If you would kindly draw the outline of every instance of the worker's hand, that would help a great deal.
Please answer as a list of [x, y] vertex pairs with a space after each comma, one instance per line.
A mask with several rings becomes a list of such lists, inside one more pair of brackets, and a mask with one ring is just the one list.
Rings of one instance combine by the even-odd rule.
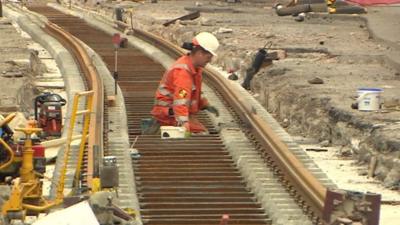
[[211, 113], [215, 114], [215, 116], [219, 117], [219, 112], [217, 108], [213, 106], [209, 106], [211, 105], [208, 106], [204, 109], [208, 111]]

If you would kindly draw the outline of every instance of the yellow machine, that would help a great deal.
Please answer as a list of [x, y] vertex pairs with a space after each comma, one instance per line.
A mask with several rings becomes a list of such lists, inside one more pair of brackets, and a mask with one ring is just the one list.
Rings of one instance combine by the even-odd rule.
[[[3, 149], [3, 157], [6, 153], [5, 161], [0, 162], [0, 173], [13, 176], [14, 177], [19, 174], [20, 177], [14, 180], [9, 200], [3, 204], [1, 212], [6, 221], [10, 221], [12, 219], [17, 219], [24, 220], [26, 212], [34, 212], [41, 211], [56, 204], [50, 204], [42, 198], [42, 183], [40, 180], [41, 175], [34, 171], [33, 159], [34, 151], [32, 148], [32, 142], [31, 135], [42, 130], [35, 127], [28, 123], [28, 127], [24, 128], [14, 129], [17, 131], [21, 131], [26, 134], [26, 138], [22, 154], [16, 154], [14, 149], [12, 149], [7, 141], [0, 137], [0, 143]], [[13, 133], [7, 126], [15, 117], [17, 113], [13, 113], [4, 118], [0, 123], [0, 127], [5, 130], [9, 129], [8, 133]]]
[[[52, 207], [61, 204], [64, 199], [64, 185], [67, 169], [68, 160], [71, 148], [72, 137], [77, 115], [85, 115], [80, 148], [79, 152], [78, 161], [76, 168], [75, 183], [78, 183], [85, 145], [87, 138], [89, 124], [92, 105], [93, 91], [89, 91], [85, 92], [76, 93], [74, 100], [70, 128], [68, 131], [66, 148], [64, 152], [64, 159], [61, 174], [57, 186], [57, 191], [55, 201], [47, 201], [42, 195], [42, 181], [43, 175], [34, 170], [33, 159], [34, 150], [32, 148], [32, 142], [31, 135], [43, 130], [39, 128], [35, 128], [34, 123], [30, 123], [27, 128], [19, 129], [14, 129], [17, 131], [25, 132], [26, 138], [22, 155], [22, 165], [20, 168], [19, 173], [20, 177], [14, 180], [9, 200], [5, 202], [2, 208], [2, 214], [5, 219], [9, 221], [13, 219], [24, 220], [26, 215], [36, 215], [40, 212], [46, 211]], [[88, 96], [85, 110], [78, 111], [79, 98], [83, 96]], [[7, 117], [6, 122], [13, 120]], [[97, 184], [98, 188], [101, 185]]]
[[[84, 118], [81, 142], [74, 180], [78, 184], [83, 157], [83, 152], [88, 134], [88, 130], [92, 105], [93, 91], [78, 93], [75, 95], [70, 125], [68, 132], [61, 171], [60, 178], [57, 182], [57, 187], [55, 200], [49, 201], [44, 198], [42, 192], [42, 178], [46, 178], [42, 174], [35, 171], [34, 160], [34, 152], [32, 140], [32, 135], [43, 130], [35, 126], [35, 121], [28, 121], [27, 128], [17, 128], [13, 130], [23, 132], [26, 136], [22, 152], [14, 150], [10, 145], [15, 145], [9, 140], [13, 133], [11, 129], [6, 125], [14, 118], [16, 114], [8, 115], [4, 120], [0, 120], [0, 147], [2, 147], [0, 152], [3, 159], [0, 162], [0, 172], [7, 172], [7, 177], [10, 173], [6, 169], [11, 167], [11, 165], [18, 163], [17, 167], [12, 172], [12, 177], [20, 176], [13, 180], [9, 199], [1, 206], [0, 224], [8, 224], [14, 220], [19, 220], [24, 221], [27, 215], [36, 215], [41, 212], [47, 212], [50, 208], [62, 204], [64, 200], [64, 184], [67, 171], [68, 160], [71, 148], [72, 137], [77, 115], [86, 115]], [[100, 182], [101, 177], [92, 178], [92, 193], [97, 192], [105, 188], [107, 189], [111, 188], [117, 191], [118, 181], [118, 172], [116, 169], [116, 164], [115, 157], [110, 156], [105, 158], [104, 170], [102, 174], [106, 182]], [[78, 111], [78, 104], [80, 96], [88, 96], [87, 100], [86, 109]], [[127, 211], [121, 218], [127, 220], [131, 220], [137, 213], [132, 209], [127, 209]], [[7, 129], [5, 137], [3, 132], [4, 128]], [[99, 215], [103, 215], [100, 211]]]
[[41, 175], [34, 171], [33, 162], [33, 152], [31, 135], [42, 130], [39, 128], [17, 128], [14, 130], [24, 132], [26, 136], [22, 159], [22, 165], [20, 169], [20, 177], [14, 180], [9, 200], [5, 202], [2, 208], [2, 214], [7, 222], [13, 219], [24, 220], [27, 213], [34, 215], [49, 208], [61, 203], [62, 201], [49, 202], [42, 197], [42, 182], [40, 179]]
[[[14, 152], [7, 142], [7, 141], [2, 138], [3, 136], [0, 135], [0, 147], [2, 146], [4, 149], [4, 154], [8, 154], [8, 157], [4, 156], [5, 161], [0, 162], [0, 173], [6, 172], [7, 171], [11, 169], [9, 168], [13, 166], [11, 165], [17, 160]], [[11, 122], [15, 117], [16, 115], [15, 113], [11, 113], [13, 114], [10, 114], [0, 122], [0, 127], [2, 130], [4, 126], [4, 129], [10, 121]]]

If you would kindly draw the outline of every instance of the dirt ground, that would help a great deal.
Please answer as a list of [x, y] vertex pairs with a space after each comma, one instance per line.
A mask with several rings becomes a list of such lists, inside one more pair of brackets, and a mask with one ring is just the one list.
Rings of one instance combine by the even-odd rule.
[[[309, 14], [303, 22], [296, 22], [293, 17], [278, 17], [272, 8], [273, 1], [244, 1], [240, 3], [228, 4], [221, 1], [158, 1], [158, 4], [122, 2], [118, 7], [133, 8], [133, 26], [155, 33], [179, 45], [184, 41], [190, 41], [195, 34], [201, 31], [208, 31], [214, 33], [222, 44], [213, 63], [226, 71], [233, 70], [238, 74], [241, 82], [256, 52], [267, 43], [273, 43], [268, 50], [273, 51], [285, 52], [286, 57], [261, 70], [252, 81], [250, 91], [281, 124], [293, 135], [306, 138], [314, 148], [329, 148], [329, 151], [311, 155], [320, 166], [340, 187], [345, 189], [376, 192], [381, 193], [385, 201], [399, 201], [400, 169], [400, 119], [400, 88], [400, 74], [387, 59], [392, 59], [399, 54], [392, 37], [397, 24], [390, 20], [383, 22], [389, 27], [379, 27], [379, 21], [382, 25], [382, 18], [397, 18], [384, 16], [386, 8], [372, 7], [369, 13], [362, 18], [356, 15], [339, 15]], [[383, 88], [381, 111], [373, 112], [362, 112], [351, 108], [357, 97], [357, 88]], [[189, 13], [184, 7], [198, 7], [215, 10], [201, 13], [200, 18], [192, 21], [179, 21], [165, 28], [162, 23]], [[400, 213], [399, 206], [386, 204], [382, 206], [381, 224], [393, 224]], [[380, 33], [390, 37], [390, 42], [374, 39], [364, 18], [371, 19], [370, 23], [376, 22]], [[95, 8], [99, 12], [111, 16], [115, 4], [103, 3]], [[309, 80], [320, 78], [324, 84], [310, 84]], [[400, 9], [393, 8], [389, 15], [399, 15]], [[130, 25], [130, 15], [126, 12], [125, 19]], [[367, 177], [367, 173], [372, 173], [373, 178]], [[377, 165], [371, 164], [376, 159]]]
[[30, 56], [30, 52], [28, 48], [29, 42], [26, 38], [22, 37], [20, 31], [19, 33], [7, 18], [0, 18], [0, 113], [4, 115], [17, 111], [28, 112], [32, 105], [29, 100], [30, 93], [29, 89], [31, 83], [32, 77], [29, 61]]
[[[397, 52], [396, 48], [382, 41], [373, 39], [368, 26], [364, 19], [356, 15], [308, 14], [303, 22], [296, 22], [292, 16], [278, 17], [272, 7], [274, 1], [243, 1], [231, 4], [221, 1], [160, 1], [153, 3], [147, 2], [141, 4], [124, 1], [118, 4], [105, 2], [93, 7], [98, 12], [112, 16], [114, 7], [124, 7], [126, 11], [124, 19], [130, 24], [129, 10], [133, 9], [132, 26], [150, 31], [181, 45], [183, 41], [189, 41], [197, 32], [206, 31], [214, 33], [221, 42], [221, 46], [213, 63], [227, 71], [232, 70], [238, 74], [241, 82], [256, 52], [267, 43], [271, 43], [270, 51], [284, 52], [286, 56], [259, 71], [251, 83], [251, 92], [275, 117], [291, 134], [314, 138], [317, 144], [342, 146], [341, 153], [347, 156], [351, 154], [357, 162], [368, 168], [372, 158], [377, 158], [378, 163], [374, 168], [374, 176], [383, 182], [385, 187], [398, 190], [400, 182], [400, 144], [399, 140], [400, 118], [400, 102], [399, 98], [400, 72], [394, 69], [387, 59]], [[362, 112], [351, 108], [351, 104], [356, 102], [358, 88], [383, 88], [382, 100], [382, 109], [376, 112]], [[201, 8], [201, 15], [198, 19], [190, 21], [179, 21], [166, 27], [161, 24], [167, 21], [189, 13], [185, 8]], [[375, 18], [385, 15], [376, 6], [371, 12]], [[312, 84], [308, 81], [319, 77], [324, 84]]]
[[381, 194], [382, 200], [385, 203], [381, 205], [380, 221], [380, 225], [391, 225], [396, 224], [400, 215], [400, 209], [399, 205], [387, 204], [392, 201], [396, 202], [400, 201], [400, 194], [394, 190], [389, 190], [383, 187], [382, 183], [375, 179], [366, 177], [367, 172], [365, 166], [357, 164], [350, 158], [344, 158], [337, 152], [340, 152], [340, 148], [336, 147], [327, 147], [325, 152], [317, 152], [306, 150], [308, 149], [318, 148], [318, 146], [308, 144], [302, 145], [302, 146], [309, 156], [311, 156], [322, 170], [342, 189], [346, 190], [377, 193]]
[[[190, 41], [195, 34], [201, 31], [213, 32], [222, 44], [213, 64], [227, 70], [234, 70], [239, 75], [241, 83], [245, 73], [258, 49], [271, 42], [270, 51], [286, 52], [286, 57], [261, 70], [252, 81], [251, 92], [275, 117], [292, 135], [306, 138], [313, 147], [330, 149], [327, 153], [310, 154], [331, 178], [360, 176], [364, 181], [345, 179], [341, 181], [335, 180], [340, 187], [353, 189], [360, 187], [360, 183], [375, 183], [376, 189], [366, 185], [366, 190], [379, 191], [385, 188], [395, 192], [384, 192], [388, 200], [399, 201], [400, 171], [400, 90], [400, 71], [395, 70], [387, 61], [387, 57], [400, 53], [393, 46], [396, 42], [396, 38], [389, 43], [371, 38], [367, 24], [358, 16], [341, 16], [309, 14], [303, 22], [296, 22], [293, 17], [278, 17], [271, 7], [275, 2], [259, 0], [228, 4], [222, 1], [165, 1], [159, 0], [157, 4], [147, 1], [143, 4], [128, 2], [121, 2], [117, 4], [133, 9], [133, 26], [147, 30], [160, 35], [180, 45], [184, 41]], [[12, 111], [21, 105], [17, 93], [27, 82], [29, 71], [29, 52], [26, 48], [28, 43], [5, 19], [0, 19], [0, 112]], [[350, 108], [357, 96], [357, 88], [368, 87], [382, 88], [384, 103], [382, 109], [377, 112], [361, 112]], [[192, 21], [179, 21], [166, 28], [161, 23], [188, 13], [183, 7], [199, 7], [215, 9], [214, 11], [202, 12], [200, 18]], [[85, 4], [100, 12], [112, 16], [114, 4], [104, 1], [96, 5], [94, 0]], [[398, 219], [399, 206], [384, 206], [392, 208], [389, 217]], [[376, 17], [385, 16], [379, 13], [380, 7], [373, 7], [369, 13]], [[323, 84], [311, 84], [307, 81], [317, 77], [323, 80]], [[365, 178], [371, 169], [376, 180]], [[371, 159], [377, 159], [377, 165], [371, 168]], [[391, 28], [385, 27], [386, 32], [392, 32]], [[129, 13], [125, 13], [125, 18], [130, 18]], [[392, 221], [380, 224], [394, 224]]]

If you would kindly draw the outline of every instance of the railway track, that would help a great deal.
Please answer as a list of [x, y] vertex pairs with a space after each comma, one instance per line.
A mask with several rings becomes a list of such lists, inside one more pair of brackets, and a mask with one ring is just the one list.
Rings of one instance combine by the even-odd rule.
[[[123, 92], [127, 111], [130, 141], [137, 141], [133, 146], [139, 150], [141, 157], [133, 162], [142, 217], [144, 224], [217, 224], [223, 214], [229, 214], [231, 223], [242, 224], [271, 224], [260, 204], [256, 202], [254, 196], [246, 188], [246, 184], [235, 166], [233, 161], [206, 114], [200, 115], [200, 120], [205, 123], [211, 134], [209, 135], [190, 138], [184, 141], [178, 140], [163, 140], [158, 136], [140, 135], [140, 119], [148, 117], [153, 103], [154, 93], [164, 70], [162, 66], [132, 48], [119, 50], [119, 84]], [[84, 42], [100, 55], [112, 72], [114, 60], [113, 50], [110, 36], [99, 32], [87, 25], [78, 18], [66, 16], [51, 8], [32, 7], [31, 9], [44, 15], [51, 21]]]
[[[202, 112], [198, 117], [210, 131], [209, 135], [196, 136], [183, 140], [163, 140], [158, 136], [140, 135], [140, 119], [150, 117], [154, 94], [165, 68], [132, 46], [119, 50], [119, 85], [123, 93], [128, 121], [129, 137], [132, 147], [138, 149], [140, 156], [133, 159], [132, 163], [135, 176], [135, 183], [142, 223], [151, 225], [156, 224], [218, 224], [223, 214], [230, 215], [229, 224], [272, 224], [272, 219], [265, 208], [269, 204], [259, 192], [255, 192], [256, 183], [278, 195], [292, 196], [295, 200], [284, 200], [280, 205], [288, 215], [274, 215], [274, 221], [278, 221], [280, 216], [287, 217], [296, 224], [320, 223], [325, 191], [325, 187], [303, 167], [301, 163], [262, 120], [262, 115], [258, 115], [247, 103], [241, 103], [239, 93], [232, 93], [227, 86], [227, 82], [213, 75], [214, 71], [210, 70], [206, 71], [209, 95], [223, 106], [226, 116], [236, 127], [227, 129], [223, 132], [216, 126], [215, 119]], [[86, 44], [101, 56], [110, 71], [114, 69], [114, 53], [110, 35], [86, 24], [82, 19], [64, 14], [52, 8], [41, 6], [30, 6], [30, 9], [45, 16], [51, 21]], [[181, 52], [172, 46], [142, 31], [135, 31], [138, 36], [148, 41], [162, 45], [175, 58]], [[258, 180], [250, 184], [251, 171], [265, 176], [261, 184]], [[240, 167], [239, 160], [247, 161], [256, 166], [254, 170]], [[241, 149], [233, 148], [228, 142], [238, 143]], [[302, 212], [303, 210], [314, 222], [309, 222]], [[292, 205], [300, 205], [302, 209], [294, 209]], [[283, 184], [276, 184], [277, 180]], [[245, 154], [245, 159], [240, 154]]]

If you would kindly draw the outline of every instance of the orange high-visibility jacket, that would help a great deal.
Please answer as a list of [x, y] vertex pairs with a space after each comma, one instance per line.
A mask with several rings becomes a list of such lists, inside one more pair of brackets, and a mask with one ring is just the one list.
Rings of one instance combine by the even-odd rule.
[[[151, 113], [162, 125], [181, 125], [185, 122], [189, 122], [189, 115], [194, 114], [208, 105], [208, 101], [204, 98], [201, 98], [202, 68], [195, 69], [192, 63], [190, 56], [186, 55], [178, 59], [170, 69], [165, 72], [156, 93], [154, 106]], [[168, 112], [173, 112], [173, 115], [172, 115]]]

